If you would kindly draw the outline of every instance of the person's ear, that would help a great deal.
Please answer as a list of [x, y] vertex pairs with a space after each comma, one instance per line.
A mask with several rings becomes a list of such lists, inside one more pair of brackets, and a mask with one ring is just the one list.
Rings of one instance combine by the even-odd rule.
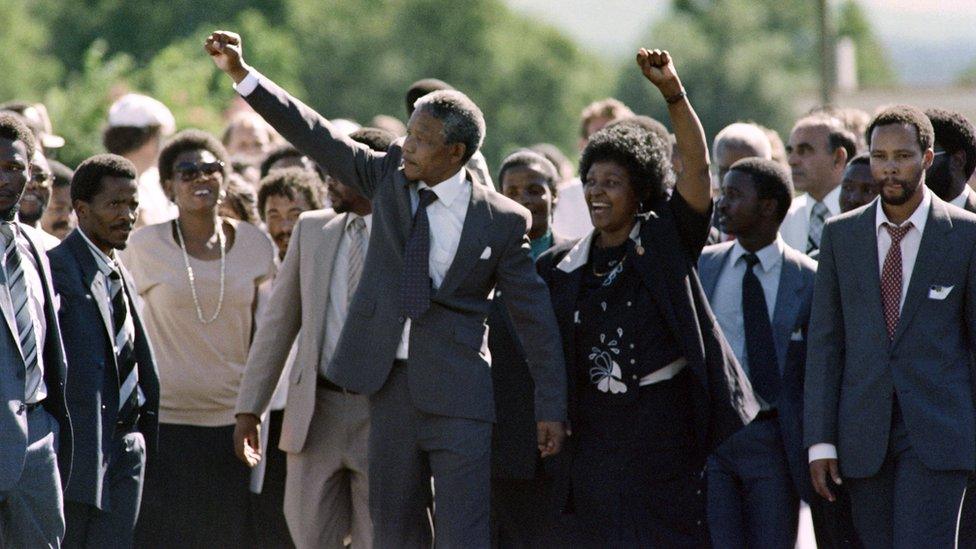
[[164, 193], [168, 200], [175, 203], [175, 196], [174, 187], [172, 179], [168, 179], [166, 180], [161, 180], [161, 186]]
[[833, 157], [835, 169], [836, 168], [844, 169], [847, 166], [848, 156], [846, 149], [843, 147], [839, 147], [835, 149]]
[[465, 144], [458, 142], [450, 145], [450, 158], [453, 164], [457, 164], [464, 165], [463, 159], [465, 155], [467, 148]]
[[923, 167], [926, 171], [931, 167], [934, 160], [934, 150], [930, 147], [924, 151], [923, 156]]
[[86, 218], [89, 212], [90, 203], [80, 199], [72, 200], [72, 206], [76, 214], [79, 219]]

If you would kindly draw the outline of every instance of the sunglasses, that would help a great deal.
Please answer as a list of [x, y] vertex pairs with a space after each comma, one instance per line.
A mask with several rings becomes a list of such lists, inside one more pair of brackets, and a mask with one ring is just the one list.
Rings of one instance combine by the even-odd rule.
[[53, 182], [53, 175], [51, 174], [39, 172], [36, 172], [32, 174], [30, 181], [33, 185], [45, 188], [50, 187]]
[[176, 165], [173, 172], [183, 181], [191, 181], [201, 176], [209, 176], [223, 171], [225, 166], [224, 162], [218, 161], [212, 162], [203, 162], [199, 163], [187, 162], [182, 162]]

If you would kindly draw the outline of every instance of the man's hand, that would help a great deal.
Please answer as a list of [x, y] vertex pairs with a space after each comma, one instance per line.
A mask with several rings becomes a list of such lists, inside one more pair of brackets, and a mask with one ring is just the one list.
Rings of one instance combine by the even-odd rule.
[[811, 462], [809, 465], [812, 483], [815, 490], [819, 495], [831, 502], [835, 502], [835, 496], [830, 490], [827, 482], [828, 476], [837, 485], [843, 484], [839, 472], [838, 459], [818, 459]]
[[243, 59], [241, 37], [236, 33], [218, 30], [209, 35], [205, 41], [204, 48], [219, 69], [233, 78], [236, 83], [240, 83], [248, 74], [249, 70]]
[[561, 422], [539, 421], [537, 424], [537, 434], [538, 448], [543, 458], [557, 454], [561, 449], [563, 441], [566, 435], [565, 428]]
[[236, 420], [236, 425], [233, 437], [234, 441], [234, 447], [237, 457], [251, 467], [257, 466], [261, 459], [260, 434], [260, 419], [254, 414], [245, 413], [237, 415]]
[[636, 57], [637, 63], [645, 77], [660, 90], [665, 97], [671, 97], [681, 92], [682, 88], [669, 52], [661, 50], [648, 50], [640, 47]]

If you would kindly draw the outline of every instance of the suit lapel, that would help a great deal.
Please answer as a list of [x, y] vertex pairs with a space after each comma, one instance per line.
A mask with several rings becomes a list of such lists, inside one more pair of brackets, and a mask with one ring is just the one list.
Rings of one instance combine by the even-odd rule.
[[0, 308], [10, 331], [11, 339], [13, 342], [22, 358], [23, 358], [22, 351], [20, 347], [19, 334], [14, 314], [12, 301], [6, 281], [6, 274], [0, 271], [0, 281], [4, 282], [0, 290]]
[[439, 289], [435, 292], [435, 296], [447, 296], [458, 286], [475, 262], [479, 260], [484, 247], [484, 236], [487, 232], [487, 228], [491, 220], [491, 215], [487, 200], [487, 191], [485, 187], [472, 181], [471, 186], [471, 196], [456, 253], [452, 262]]
[[92, 298], [98, 308], [107, 337], [109, 341], [114, 341], [114, 337], [110, 307], [107, 298], [108, 293], [105, 278], [99, 270], [88, 246], [76, 229], [66, 240], [80, 267], [84, 284], [91, 293]]
[[413, 216], [410, 189], [411, 181], [406, 178], [401, 167], [397, 171], [395, 177], [396, 184], [395, 189], [397, 208], [397, 225], [400, 229], [402, 238], [402, 242], [406, 242], [409, 236], [412, 225]]
[[910, 322], [925, 294], [933, 277], [939, 270], [941, 259], [947, 252], [947, 234], [953, 229], [945, 206], [937, 197], [933, 196], [929, 216], [923, 233], [908, 289], [892, 344], [896, 344]]
[[676, 333], [680, 333], [681, 328], [679, 324], [672, 300], [672, 291], [676, 295], [681, 295], [686, 291], [682, 288], [672, 288], [668, 285], [675, 280], [683, 280], [677, 277], [662, 276], [661, 270], [674, 268], [672, 254], [676, 252], [670, 249], [666, 250], [659, 244], [663, 241], [668, 241], [661, 232], [663, 228], [662, 221], [656, 213], [652, 212], [643, 219], [639, 235], [638, 250], [644, 248], [645, 254], [637, 253], [634, 264], [644, 283], [654, 296], [668, 325], [672, 327]]
[[[316, 291], [310, 293], [317, 301], [309, 305], [313, 310], [326, 311], [330, 296], [331, 280], [340, 241], [347, 222], [348, 214], [344, 213], [335, 216], [321, 227], [322, 234], [318, 241], [313, 257], [313, 275], [310, 279], [316, 281]], [[321, 350], [325, 323], [325, 314], [315, 316], [321, 319], [321, 325], [315, 329], [304, 331], [303, 337], [314, 338], [314, 349]]]
[[[886, 334], [880, 290], [880, 271], [878, 261], [878, 247], [876, 219], [877, 208], [881, 207], [879, 199], [876, 199], [871, 207], [867, 208], [861, 213], [854, 234], [842, 236], [851, 239], [852, 243], [851, 249], [853, 257], [848, 258], [835, 254], [838, 269], [843, 268], [845, 259], [854, 262], [854, 267], [851, 272], [867, 273], [861, 280], [860, 288], [867, 303], [868, 321], [874, 325], [871, 329], [872, 333]], [[884, 341], [888, 342], [885, 334]]]
[[781, 375], [785, 369], [786, 356], [792, 334], [795, 328], [801, 301], [800, 297], [806, 285], [802, 277], [798, 262], [791, 256], [789, 248], [784, 253], [772, 322], [774, 341]]
[[[719, 276], [728, 258], [733, 246], [729, 245], [724, 249], [714, 254], [711, 259], [700, 262], [699, 271], [699, 276], [707, 298], [711, 301], [716, 287]], [[703, 253], [702, 258], [707, 257]]]

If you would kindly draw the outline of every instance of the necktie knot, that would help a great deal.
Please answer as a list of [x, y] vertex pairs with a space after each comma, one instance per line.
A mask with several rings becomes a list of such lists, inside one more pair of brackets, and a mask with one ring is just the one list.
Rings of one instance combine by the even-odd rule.
[[890, 223], [885, 223], [884, 226], [892, 240], [892, 245], [898, 245], [908, 232], [914, 225], [910, 222], [901, 226], [896, 226]]
[[0, 223], [0, 236], [3, 236], [4, 243], [8, 243], [14, 238], [13, 229], [13, 224], [9, 222]]
[[353, 233], [358, 233], [365, 229], [365, 220], [361, 217], [354, 217], [350, 222], [348, 226], [348, 230]]
[[419, 200], [419, 208], [425, 208], [437, 200], [437, 196], [435, 192], [428, 188], [423, 188], [418, 190]]
[[825, 219], [828, 213], [828, 209], [823, 202], [815, 202], [812, 208], [811, 213], [811, 218]]
[[751, 270], [754, 266], [760, 263], [760, 261], [757, 255], [753, 253], [749, 253], [742, 256], [745, 261], [747, 265], [747, 268]]

